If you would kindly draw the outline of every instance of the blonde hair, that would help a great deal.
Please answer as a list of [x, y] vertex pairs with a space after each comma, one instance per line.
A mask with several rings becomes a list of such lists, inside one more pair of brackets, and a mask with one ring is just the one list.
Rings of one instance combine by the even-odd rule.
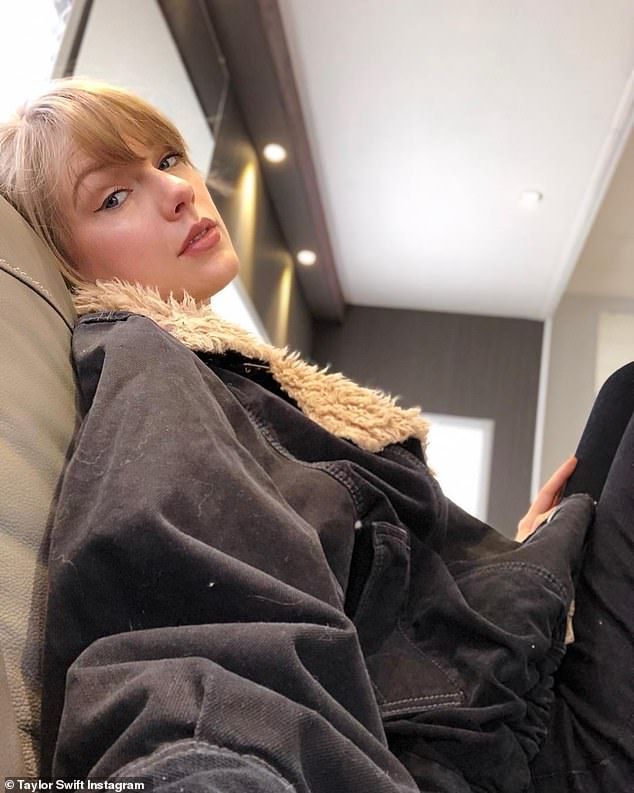
[[179, 154], [188, 162], [185, 142], [175, 126], [151, 105], [128, 91], [105, 83], [75, 78], [67, 78], [53, 82], [44, 94], [25, 103], [10, 120], [0, 125], [0, 192], [22, 215], [55, 255], [63, 275], [70, 284], [82, 283], [82, 279], [70, 260], [64, 242], [70, 233], [64, 214], [64, 202], [69, 199], [72, 154], [79, 150], [100, 165], [107, 166], [137, 162], [141, 159], [133, 147], [135, 143], [145, 148], [161, 147]]

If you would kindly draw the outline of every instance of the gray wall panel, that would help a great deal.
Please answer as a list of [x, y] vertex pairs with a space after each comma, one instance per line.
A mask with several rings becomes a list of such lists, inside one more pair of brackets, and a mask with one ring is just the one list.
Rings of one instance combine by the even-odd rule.
[[517, 521], [525, 512], [530, 499], [530, 487], [543, 325], [534, 321], [360, 307], [350, 307], [342, 327], [320, 322], [314, 326], [313, 358], [322, 365], [327, 363], [362, 383], [383, 389], [400, 396], [402, 405], [420, 404], [424, 411], [494, 419], [495, 427], [489, 506], [489, 522], [508, 535], [514, 534]]

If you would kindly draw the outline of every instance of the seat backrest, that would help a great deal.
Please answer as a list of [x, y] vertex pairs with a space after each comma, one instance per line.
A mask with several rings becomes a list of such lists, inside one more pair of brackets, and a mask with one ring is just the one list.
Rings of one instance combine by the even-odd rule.
[[77, 422], [76, 392], [70, 359], [70, 345], [74, 314], [71, 298], [49, 252], [29, 226], [5, 200], [0, 197], [0, 649], [7, 675], [0, 665], [0, 776], [26, 772], [30, 775], [38, 775], [41, 671], [40, 667], [46, 587], [47, 529], [55, 500], [56, 490]]

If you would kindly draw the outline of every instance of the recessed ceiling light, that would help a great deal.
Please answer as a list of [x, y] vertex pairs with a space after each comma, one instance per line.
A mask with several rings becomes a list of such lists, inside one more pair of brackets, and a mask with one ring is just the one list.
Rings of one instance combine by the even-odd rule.
[[297, 261], [301, 264], [305, 266], [311, 266], [315, 264], [317, 260], [317, 256], [314, 251], [305, 249], [298, 252], [297, 255]]
[[527, 190], [522, 193], [520, 197], [520, 201], [522, 205], [527, 208], [533, 208], [539, 204], [543, 199], [543, 195], [541, 192], [534, 190]]
[[278, 143], [268, 143], [263, 149], [263, 155], [269, 162], [276, 163], [282, 162], [286, 159], [287, 155], [286, 149]]

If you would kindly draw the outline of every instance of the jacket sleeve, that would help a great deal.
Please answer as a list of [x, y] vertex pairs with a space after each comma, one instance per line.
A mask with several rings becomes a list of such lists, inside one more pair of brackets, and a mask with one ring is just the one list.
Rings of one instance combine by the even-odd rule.
[[[388, 750], [377, 706], [354, 628], [346, 616], [317, 537], [275, 491], [265, 472], [238, 439], [248, 420], [224, 385], [189, 351], [148, 320], [131, 314], [84, 320], [75, 334], [74, 356], [85, 417], [63, 480], [51, 536], [48, 609], [45, 640], [42, 773], [73, 778], [157, 775], [163, 780], [188, 780], [186, 789], [279, 791], [414, 791], [420, 789]], [[245, 779], [260, 779], [247, 789]]]

